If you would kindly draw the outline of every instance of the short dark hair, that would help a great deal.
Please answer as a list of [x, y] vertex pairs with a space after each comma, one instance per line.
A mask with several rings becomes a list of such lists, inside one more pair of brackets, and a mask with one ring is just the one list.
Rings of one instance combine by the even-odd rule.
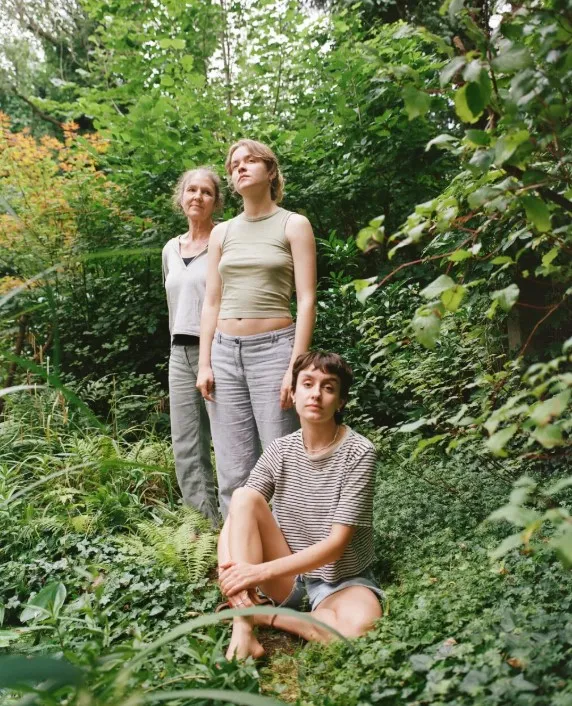
[[342, 403], [342, 407], [334, 416], [336, 422], [341, 423], [343, 416], [343, 411], [349, 395], [349, 391], [353, 380], [353, 373], [351, 368], [345, 360], [338, 354], [332, 352], [317, 350], [319, 351], [312, 351], [299, 355], [295, 360], [292, 373], [292, 391], [295, 392], [299, 373], [309, 368], [313, 368], [338, 377], [340, 381], [340, 396]]

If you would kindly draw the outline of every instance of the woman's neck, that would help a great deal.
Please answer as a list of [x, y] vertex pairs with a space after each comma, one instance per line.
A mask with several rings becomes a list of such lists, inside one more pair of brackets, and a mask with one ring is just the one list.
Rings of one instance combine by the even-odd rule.
[[320, 423], [314, 423], [301, 419], [302, 436], [304, 445], [308, 452], [317, 452], [332, 446], [340, 438], [341, 428], [333, 418], [326, 422]]
[[271, 199], [269, 189], [265, 189], [263, 193], [259, 194], [251, 194], [243, 197], [244, 211], [244, 215], [250, 218], [257, 218], [269, 215], [276, 211], [277, 207], [276, 203]]
[[207, 221], [188, 218], [188, 222], [189, 228], [186, 237], [189, 241], [197, 241], [209, 238], [211, 232], [213, 227], [213, 223], [210, 219]]

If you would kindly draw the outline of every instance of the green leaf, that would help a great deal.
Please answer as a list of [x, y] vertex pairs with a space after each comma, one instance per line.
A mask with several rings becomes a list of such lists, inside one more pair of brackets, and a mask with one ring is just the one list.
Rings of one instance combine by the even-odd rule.
[[429, 671], [434, 663], [434, 659], [432, 656], [425, 654], [412, 654], [409, 658], [412, 668], [416, 672], [423, 673]]
[[159, 701], [168, 701], [172, 702], [179, 701], [186, 704], [194, 703], [197, 700], [222, 703], [230, 703], [239, 706], [285, 706], [285, 702], [266, 696], [244, 692], [218, 689], [198, 688], [196, 689], [189, 689], [162, 691], [155, 691], [147, 694], [142, 697], [142, 702], [150, 704]]
[[565, 478], [558, 481], [545, 489], [544, 494], [548, 496], [554, 495], [558, 493], [562, 490], [572, 487], [572, 476]]
[[495, 145], [495, 162], [499, 167], [510, 158], [521, 144], [529, 140], [530, 136], [528, 130], [519, 130], [519, 131], [504, 134], [499, 137]]
[[370, 226], [368, 226], [359, 230], [356, 240], [356, 244], [361, 250], [365, 250], [371, 240], [373, 240], [377, 232], [377, 229]]
[[59, 582], [52, 582], [44, 587], [39, 593], [30, 600], [20, 616], [20, 620], [23, 622], [36, 619], [44, 619], [48, 617], [57, 618], [65, 600], [66, 596], [66, 589], [63, 583]]
[[477, 149], [469, 161], [469, 166], [473, 172], [479, 172], [484, 173], [490, 168], [494, 160], [494, 151], [491, 149], [487, 150], [481, 149]]
[[470, 208], [473, 209], [477, 209], [495, 198], [499, 195], [499, 190], [489, 185], [485, 185], [468, 195], [467, 201]]
[[435, 420], [430, 419], [421, 418], [417, 420], [403, 425], [397, 428], [397, 432], [409, 433], [415, 431], [420, 428], [429, 424], [433, 424]]
[[495, 265], [514, 264], [514, 263], [513, 259], [509, 256], [498, 256], [491, 260], [491, 264]]
[[506, 456], [506, 452], [503, 450], [505, 446], [515, 434], [518, 429], [518, 424], [514, 424], [502, 429], [491, 436], [485, 443], [486, 447], [496, 456]]
[[176, 39], [171, 40], [171, 46], [176, 49], [181, 50], [185, 48], [186, 44], [186, 40], [178, 38]]
[[443, 292], [441, 296], [441, 301], [444, 307], [449, 311], [454, 312], [458, 310], [466, 291], [465, 287], [461, 285], [455, 285], [455, 286]]
[[448, 134], [441, 134], [429, 141], [426, 146], [425, 151], [427, 151], [434, 146], [440, 149], [447, 149], [452, 150], [458, 143], [458, 138]]
[[160, 82], [162, 86], [169, 87], [174, 86], [175, 82], [172, 76], [168, 75], [163, 75]]
[[488, 681], [486, 674], [482, 671], [471, 669], [464, 677], [459, 686], [460, 691], [475, 697]]
[[430, 108], [431, 100], [431, 95], [419, 90], [412, 86], [407, 86], [402, 90], [402, 95], [405, 105], [405, 109], [408, 115], [410, 121], [418, 117], [421, 117], [427, 113]]
[[479, 117], [483, 112], [486, 105], [485, 95], [484, 95], [479, 84], [475, 82], [469, 82], [466, 87], [466, 101], [469, 109], [473, 116]]
[[435, 348], [437, 336], [438, 337], [441, 324], [441, 318], [432, 311], [423, 313], [417, 312], [412, 322], [412, 327], [416, 338], [419, 343], [425, 347], [431, 349]]
[[538, 525], [541, 520], [539, 513], [531, 509], [522, 507], [515, 505], [508, 504], [492, 512], [487, 519], [493, 521], [497, 521], [504, 520], [519, 527], [526, 528], [528, 532], [531, 526]]
[[[455, 109], [458, 116], [463, 122], [473, 123], [478, 120], [480, 113], [476, 115], [474, 114], [469, 106], [467, 95], [467, 91], [470, 84], [466, 84], [456, 91], [454, 99]], [[472, 102], [474, 98], [474, 93], [471, 98]]]
[[465, 56], [456, 56], [447, 63], [443, 68], [440, 73], [440, 85], [443, 87], [448, 84], [457, 72], [465, 65], [466, 61]]
[[550, 541], [550, 545], [555, 551], [557, 555], [565, 567], [565, 568], [570, 569], [572, 568], [572, 530], [569, 526], [561, 535], [554, 538]]
[[480, 130], [471, 129], [467, 129], [465, 133], [465, 138], [470, 142], [477, 146], [486, 146], [490, 144], [490, 135], [486, 131]]
[[521, 547], [523, 543], [522, 535], [519, 533], [506, 537], [497, 548], [489, 553], [490, 558], [493, 560], [497, 560], [503, 557], [511, 550]]
[[63, 685], [78, 685], [85, 679], [82, 670], [66, 661], [42, 656], [30, 656], [10, 655], [0, 657], [0, 688], [14, 688], [25, 685], [31, 685], [47, 681], [51, 682], [51, 690]]
[[539, 197], [531, 195], [521, 196], [521, 200], [524, 206], [528, 220], [530, 220], [538, 231], [542, 233], [550, 231], [551, 227], [550, 213], [547, 206]]
[[180, 62], [183, 68], [186, 72], [191, 72], [194, 67], [194, 58], [192, 55], [188, 54], [181, 57]]
[[497, 56], [491, 62], [492, 67], [497, 71], [511, 73], [527, 67], [533, 64], [532, 56], [526, 48], [521, 46], [513, 45], [506, 49], [501, 50]]
[[518, 299], [520, 292], [518, 285], [514, 284], [514, 283], [503, 289], [494, 291], [491, 295], [491, 298], [498, 303], [502, 310], [506, 312], [510, 311]]
[[511, 680], [511, 685], [514, 690], [518, 693], [523, 692], [531, 692], [537, 690], [538, 688], [536, 685], [526, 680], [522, 674], [519, 674]]
[[427, 299], [434, 299], [439, 297], [444, 292], [455, 287], [456, 285], [454, 281], [447, 275], [440, 275], [440, 276], [424, 288], [419, 294]]
[[565, 390], [559, 394], [544, 401], [537, 404], [532, 410], [530, 414], [531, 419], [537, 426], [543, 426], [547, 424], [553, 419], [560, 416], [567, 406], [570, 398], [571, 390]]
[[365, 279], [358, 280], [354, 280], [353, 283], [356, 292], [356, 296], [358, 300], [361, 304], [364, 304], [366, 300], [379, 286], [377, 282], [377, 277], [373, 275], [373, 277]]
[[554, 247], [546, 254], [542, 257], [542, 265], [546, 267], [550, 265], [559, 254], [561, 250], [557, 247]]
[[472, 257], [472, 253], [470, 251], [460, 248], [462, 249], [457, 250], [450, 255], [447, 259], [453, 262], [460, 262], [464, 260], [468, 259]]
[[544, 447], [550, 449], [564, 444], [564, 441], [560, 427], [550, 424], [542, 427], [538, 427], [533, 434], [533, 437]]

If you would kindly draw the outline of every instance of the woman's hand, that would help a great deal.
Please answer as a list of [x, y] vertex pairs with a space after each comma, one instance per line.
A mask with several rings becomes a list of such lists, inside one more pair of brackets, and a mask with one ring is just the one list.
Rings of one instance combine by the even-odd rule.
[[212, 369], [209, 365], [203, 367], [199, 367], [196, 386], [204, 399], [213, 402], [215, 401], [212, 395], [214, 388], [214, 377]]
[[287, 409], [292, 408], [293, 404], [291, 392], [292, 378], [292, 370], [288, 368], [283, 378], [280, 391], [280, 405], [282, 409]]
[[244, 562], [238, 563], [230, 561], [220, 565], [219, 582], [222, 593], [230, 599], [237, 594], [247, 589], [253, 589], [265, 579], [264, 573], [263, 564], [251, 564]]
[[232, 609], [233, 608], [239, 609], [257, 606], [256, 605], [260, 602], [256, 596], [255, 592], [251, 591], [243, 590], [229, 597], [227, 595], [228, 601]]

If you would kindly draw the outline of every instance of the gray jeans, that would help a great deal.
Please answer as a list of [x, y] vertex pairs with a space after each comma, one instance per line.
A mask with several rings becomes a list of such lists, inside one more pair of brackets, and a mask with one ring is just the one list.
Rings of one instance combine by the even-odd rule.
[[280, 390], [283, 377], [289, 365], [293, 347], [295, 328], [293, 324], [285, 328], [258, 335], [235, 337], [216, 332], [212, 343], [211, 362], [214, 378], [214, 402], [207, 403], [215, 452], [219, 490], [219, 502], [222, 515], [226, 518], [232, 494], [235, 489], [244, 485], [263, 448], [277, 438], [295, 431], [299, 425], [295, 409], [282, 410], [280, 406]]
[[202, 397], [196, 386], [199, 349], [198, 345], [173, 345], [169, 360], [169, 389], [171, 432], [177, 479], [182, 493], [184, 503], [197, 509], [214, 523], [218, 523], [218, 514], [213, 471], [210, 456], [210, 437], [209, 420]]

